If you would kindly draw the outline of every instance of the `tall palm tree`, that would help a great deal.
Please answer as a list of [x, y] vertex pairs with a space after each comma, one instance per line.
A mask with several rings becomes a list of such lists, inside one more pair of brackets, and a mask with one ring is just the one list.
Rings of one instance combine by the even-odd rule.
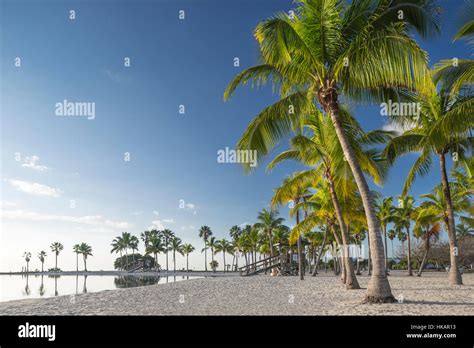
[[397, 229], [400, 230], [405, 229], [408, 243], [407, 264], [408, 262], [408, 275], [411, 276], [413, 275], [412, 271], [411, 258], [411, 245], [410, 230], [411, 222], [414, 217], [415, 208], [414, 203], [415, 201], [413, 197], [408, 195], [402, 195], [398, 197], [399, 204], [394, 210], [393, 220]]
[[78, 256], [80, 253], [80, 244], [75, 244], [73, 247], [73, 252], [76, 253], [76, 272], [78, 272]]
[[183, 245], [182, 250], [183, 253], [186, 257], [186, 269], [188, 273], [189, 271], [189, 264], [188, 262], [189, 254], [195, 251], [195, 247], [192, 245], [187, 243]]
[[174, 236], [170, 239], [170, 242], [169, 251], [170, 249], [173, 253], [173, 262], [174, 266], [173, 271], [176, 272], [176, 252], [177, 252], [182, 255], [183, 255], [183, 247], [182, 240], [179, 238], [175, 236]]
[[42, 269], [41, 267], [41, 272], [44, 272], [44, 262], [47, 255], [45, 251], [41, 251], [38, 253], [38, 257], [40, 261], [42, 266], [41, 265]]
[[[373, 275], [368, 287], [367, 302], [394, 302], [384, 268], [383, 247], [378, 221], [375, 215], [372, 195], [352, 147], [341, 123], [338, 100], [340, 93], [345, 100], [385, 102], [387, 97], [397, 98], [394, 92], [401, 88], [424, 89], [427, 57], [407, 31], [413, 27], [424, 37], [439, 29], [433, 15], [431, 0], [414, 0], [408, 3], [371, 0], [350, 2], [335, 0], [300, 0], [293, 16], [280, 14], [259, 24], [254, 33], [259, 44], [263, 64], [248, 69], [237, 75], [227, 88], [223, 97], [228, 100], [239, 84], [252, 81], [255, 86], [270, 80], [279, 88], [281, 99], [258, 115], [247, 128], [238, 145], [238, 149], [251, 150], [256, 149], [258, 156], [267, 153], [279, 139], [296, 127], [302, 114], [310, 112], [319, 104], [329, 114], [361, 195], [368, 224], [370, 244], [375, 262]], [[400, 10], [404, 15], [403, 19], [399, 18]]]
[[53, 242], [50, 247], [52, 251], [55, 255], [55, 271], [59, 270], [58, 269], [57, 264], [57, 259], [59, 254], [64, 248], [64, 247], [61, 243], [57, 242]]
[[222, 239], [216, 242], [216, 248], [215, 252], [218, 253], [218, 252], [222, 252], [223, 256], [223, 265], [224, 273], [226, 270], [226, 266], [225, 255], [226, 253], [233, 254], [232, 245], [228, 240], [224, 239]]
[[25, 260], [27, 265], [26, 268], [26, 272], [28, 275], [29, 271], [29, 263], [31, 259], [31, 255], [32, 256], [30, 252], [24, 252], [23, 256]]
[[258, 222], [253, 225], [257, 228], [268, 238], [270, 247], [270, 257], [273, 257], [273, 232], [281, 226], [285, 218], [278, 218], [278, 212], [273, 210], [268, 210], [265, 208], [260, 212], [258, 213], [257, 220]]
[[81, 243], [79, 246], [79, 251], [82, 255], [83, 257], [84, 267], [84, 271], [87, 272], [87, 264], [86, 264], [88, 255], [89, 256], [93, 256], [92, 254], [92, 250], [91, 246], [86, 243]]
[[202, 226], [199, 231], [199, 237], [203, 239], [204, 241], [204, 245], [205, 245], [203, 250], [205, 253], [205, 270], [207, 273], [207, 242], [210, 236], [212, 236], [212, 232], [209, 226]]
[[155, 267], [159, 268], [158, 258], [158, 254], [166, 251], [165, 245], [164, 245], [162, 237], [157, 233], [154, 233], [149, 236], [147, 241], [147, 245], [145, 253], [148, 254], [152, 254], [154, 255]]
[[393, 117], [393, 121], [401, 126], [410, 128], [388, 143], [385, 152], [389, 161], [393, 163], [401, 155], [412, 152], [420, 154], [409, 171], [402, 194], [406, 194], [417, 176], [423, 176], [430, 172], [434, 157], [438, 157], [443, 193], [446, 197], [446, 208], [448, 219], [448, 238], [450, 246], [450, 266], [449, 281], [451, 285], [462, 284], [462, 278], [458, 268], [458, 258], [456, 254], [457, 244], [455, 229], [454, 211], [446, 163], [446, 155], [451, 154], [457, 160], [467, 158], [472, 154], [472, 145], [474, 141], [472, 134], [474, 127], [474, 114], [472, 110], [474, 106], [474, 96], [470, 94], [463, 95], [450, 93], [442, 83], [438, 90], [433, 82], [426, 93], [420, 93], [410, 96], [409, 99], [421, 106], [420, 114], [406, 117]]
[[392, 197], [387, 197], [380, 200], [376, 202], [376, 209], [377, 217], [381, 225], [384, 237], [385, 257], [385, 267], [388, 271], [387, 262], [388, 257], [387, 234], [387, 226], [389, 222], [391, 222], [393, 214], [394, 214], [393, 199]]

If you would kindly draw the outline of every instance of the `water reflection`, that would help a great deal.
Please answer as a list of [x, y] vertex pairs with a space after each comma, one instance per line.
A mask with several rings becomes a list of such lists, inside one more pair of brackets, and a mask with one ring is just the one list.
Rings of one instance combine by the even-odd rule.
[[25, 298], [32, 298], [49, 297], [65, 295], [80, 294], [104, 290], [112, 290], [118, 288], [126, 288], [176, 282], [201, 277], [189, 276], [178, 276], [174, 275], [164, 276], [146, 276], [132, 275], [118, 276], [74, 275], [70, 276], [64, 275], [46, 275], [38, 274], [36, 275], [2, 276], [0, 285], [5, 284], [0, 289], [0, 301], [4, 301]]

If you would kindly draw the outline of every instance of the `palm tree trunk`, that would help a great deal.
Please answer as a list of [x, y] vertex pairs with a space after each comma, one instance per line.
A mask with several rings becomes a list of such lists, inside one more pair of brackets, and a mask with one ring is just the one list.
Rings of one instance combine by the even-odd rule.
[[187, 265], [186, 269], [187, 267], [187, 272], [189, 272], [189, 267], [188, 262], [189, 254], [186, 254], [186, 267]]
[[342, 240], [343, 244], [342, 245], [342, 261], [344, 265], [344, 281], [347, 289], [360, 289], [349, 254], [349, 239], [347, 227], [343, 218], [342, 211], [337, 195], [331, 175], [329, 174], [327, 177], [328, 186], [330, 193], [332, 202], [335, 209], [337, 219], [341, 230]]
[[[303, 270], [302, 261], [301, 242], [301, 233], [298, 237], [297, 243], [298, 261], [298, 271], [300, 280], [304, 280]], [[299, 208], [296, 212], [296, 223], [298, 226], [299, 222]], [[300, 199], [296, 199], [295, 202], [297, 204], [299, 200]]]
[[55, 271], [57, 271], [57, 259], [58, 255], [59, 254], [55, 253]]
[[427, 258], [429, 251], [430, 246], [429, 245], [429, 231], [427, 231], [425, 245], [425, 252], [420, 266], [419, 269], [417, 276], [420, 277], [424, 269]]
[[462, 285], [462, 277], [459, 271], [458, 254], [458, 250], [455, 229], [454, 210], [451, 197], [448, 178], [446, 170], [445, 158], [444, 154], [439, 154], [440, 162], [440, 166], [443, 190], [446, 202], [446, 211], [448, 218], [448, 236], [450, 248], [450, 265], [449, 276], [448, 276], [450, 285]]
[[205, 270], [207, 273], [208, 268], [207, 270], [207, 251], [206, 240], [205, 242], [205, 250], [204, 248], [205, 254]]
[[411, 262], [411, 241], [409, 228], [407, 225], [406, 229], [407, 233], [408, 247], [408, 253], [407, 257], [408, 269], [408, 276], [412, 276], [413, 275], [412, 271]]
[[371, 261], [371, 254], [370, 241], [370, 237], [369, 235], [367, 236], [368, 240], [368, 275], [370, 276], [372, 273], [372, 269], [371, 271], [372, 266]]
[[384, 248], [385, 254], [384, 252], [385, 260], [385, 264], [386, 274], [389, 275], [388, 269], [388, 265], [387, 261], [388, 257], [388, 252], [387, 237], [387, 233], [386, 228], [387, 230], [387, 225], [385, 222], [382, 226], [384, 237]]
[[327, 238], [327, 235], [329, 227], [327, 227], [325, 231], [322, 244], [319, 252], [317, 258], [315, 265], [315, 268], [312, 275], [315, 276], [316, 276], [319, 263], [325, 246]]
[[78, 273], [78, 254], [76, 251], [76, 270]]
[[368, 226], [368, 233], [370, 236], [370, 243], [369, 247], [372, 251], [373, 263], [373, 273], [368, 285], [368, 289], [365, 301], [375, 303], [394, 302], [395, 300], [392, 294], [390, 285], [388, 281], [384, 265], [384, 252], [379, 223], [375, 215], [373, 204], [373, 198], [363, 173], [358, 162], [354, 152], [345, 133], [341, 123], [337, 101], [337, 93], [330, 85], [328, 80], [328, 87], [324, 92], [324, 98], [328, 100], [327, 107], [339, 141], [351, 169], [362, 199], [363, 204]]
[[44, 270], [44, 262], [42, 262], [42, 269], [41, 271], [43, 274]]
[[86, 261], [86, 257], [87, 256], [83, 255], [84, 267], [84, 269], [87, 273]]
[[226, 271], [226, 267], [225, 256], [225, 251], [223, 251], [223, 255], [224, 269], [224, 273]]
[[393, 239], [391, 239], [391, 243], [392, 255], [392, 260], [394, 257], [394, 252]]
[[173, 250], [173, 260], [174, 266], [173, 271], [176, 272], [176, 265], [175, 254], [175, 250]]

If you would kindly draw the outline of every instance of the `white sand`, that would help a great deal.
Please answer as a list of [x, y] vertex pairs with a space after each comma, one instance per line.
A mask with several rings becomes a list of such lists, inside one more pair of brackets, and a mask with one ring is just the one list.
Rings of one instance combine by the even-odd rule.
[[448, 285], [447, 274], [443, 272], [426, 273], [421, 277], [407, 277], [405, 272], [393, 272], [389, 278], [394, 296], [398, 298], [403, 295], [403, 303], [385, 304], [360, 304], [366, 293], [368, 276], [357, 276], [362, 290], [345, 290], [338, 277], [331, 274], [323, 274], [300, 281], [297, 277], [272, 277], [263, 275], [250, 277], [226, 277], [197, 279], [173, 283], [97, 292], [78, 295], [43, 299], [19, 300], [0, 303], [0, 315], [7, 315], [474, 315], [474, 274], [463, 274], [464, 285], [452, 287]]

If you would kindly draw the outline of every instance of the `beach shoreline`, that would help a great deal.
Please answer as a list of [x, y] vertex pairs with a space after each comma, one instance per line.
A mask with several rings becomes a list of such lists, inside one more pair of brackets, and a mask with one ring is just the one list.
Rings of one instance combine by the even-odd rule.
[[102, 291], [75, 295], [68, 295], [42, 299], [15, 300], [0, 303], [0, 315], [37, 315], [41, 316], [68, 315], [284, 315], [460, 315], [474, 315], [474, 274], [465, 274], [463, 286], [449, 286], [446, 273], [434, 272], [425, 274], [421, 277], [408, 277], [405, 272], [393, 271], [389, 278], [393, 293], [400, 302], [388, 304], [362, 304], [369, 278], [365, 275], [358, 277], [362, 290], [345, 290], [339, 278], [329, 273], [322, 273], [315, 277], [307, 276], [303, 282], [296, 277], [274, 277], [262, 275], [247, 277], [216, 277], [193, 279], [181, 282]]

